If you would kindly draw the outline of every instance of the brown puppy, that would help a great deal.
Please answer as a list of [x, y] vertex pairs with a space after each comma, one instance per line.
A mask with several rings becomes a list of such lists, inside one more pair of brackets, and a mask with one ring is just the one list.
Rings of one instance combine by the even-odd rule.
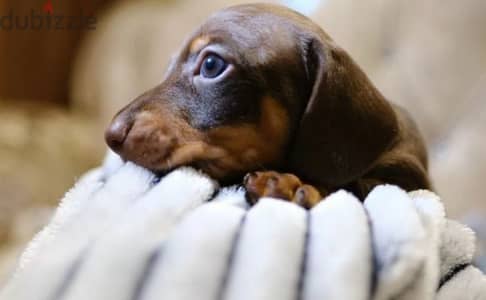
[[340, 188], [351, 190], [362, 200], [374, 186], [383, 183], [397, 184], [406, 190], [430, 187], [427, 172], [427, 159], [425, 147], [415, 125], [405, 112], [388, 103], [346, 52], [334, 43], [330, 37], [308, 18], [286, 8], [267, 4], [254, 4], [232, 7], [218, 12], [212, 16], [187, 40], [182, 50], [172, 63], [163, 82], [139, 97], [119, 112], [106, 132], [106, 140], [109, 146], [124, 158], [154, 171], [163, 173], [182, 165], [188, 165], [198, 168], [225, 184], [240, 182], [245, 174], [244, 184], [252, 204], [262, 196], [273, 196], [293, 201], [305, 207], [311, 207], [325, 195]]

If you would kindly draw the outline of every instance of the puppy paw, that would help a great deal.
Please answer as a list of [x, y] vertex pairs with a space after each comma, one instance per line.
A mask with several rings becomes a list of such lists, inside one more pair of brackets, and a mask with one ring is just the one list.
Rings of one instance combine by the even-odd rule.
[[287, 173], [280, 173], [272, 171], [266, 171], [264, 172], [257, 172], [249, 173], [245, 176], [243, 184], [246, 189], [246, 194], [248, 202], [252, 205], [256, 203], [261, 197], [268, 197], [277, 198], [293, 202], [307, 209], [311, 208], [321, 200], [322, 198], [318, 190], [311, 185], [303, 184], [295, 175]]

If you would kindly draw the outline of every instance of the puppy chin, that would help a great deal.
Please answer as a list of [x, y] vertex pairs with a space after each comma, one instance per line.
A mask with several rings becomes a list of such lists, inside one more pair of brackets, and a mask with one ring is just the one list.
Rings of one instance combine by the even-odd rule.
[[140, 164], [138, 164], [146, 168], [155, 174], [159, 179], [163, 177], [176, 169], [180, 167], [189, 167], [194, 169], [205, 174], [210, 177], [218, 180], [222, 176], [218, 176], [219, 172], [215, 172], [214, 167], [215, 166], [211, 166], [211, 163], [204, 162], [189, 161], [185, 163], [180, 163], [176, 165], [170, 165], [166, 163], [155, 165], [148, 165], [144, 166]]
[[184, 166], [191, 167], [203, 173], [216, 180], [223, 182], [235, 183], [237, 179], [241, 179], [249, 165], [241, 161], [236, 157], [220, 147], [212, 146], [200, 141], [194, 141], [181, 144], [171, 149], [150, 149], [146, 148], [142, 151], [132, 151], [138, 149], [131, 148], [132, 152], [127, 152], [122, 157], [151, 171], [159, 177], [162, 177], [177, 168]]
[[159, 164], [143, 166], [148, 169], [158, 176], [158, 177], [162, 177], [166, 175], [176, 169], [180, 167], [189, 167], [197, 170], [211, 177], [216, 179], [218, 178], [217, 174], [219, 173], [215, 171], [215, 166], [209, 162], [205, 161], [196, 161], [191, 160], [184, 162], [180, 162], [176, 164], [171, 164], [167, 162]]

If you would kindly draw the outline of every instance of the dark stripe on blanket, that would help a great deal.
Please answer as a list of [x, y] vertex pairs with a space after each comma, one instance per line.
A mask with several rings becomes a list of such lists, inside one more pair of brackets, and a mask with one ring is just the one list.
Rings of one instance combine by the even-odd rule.
[[51, 298], [49, 299], [56, 300], [62, 299], [71, 284], [74, 280], [77, 274], [78, 274], [82, 264], [86, 257], [88, 252], [87, 248], [81, 252], [68, 268], [64, 277], [63, 280], [59, 286], [54, 292]]
[[[164, 248], [165, 243], [163, 241], [148, 257], [145, 263], [141, 274], [137, 280], [134, 290], [130, 299], [135, 300], [142, 299], [143, 292], [149, 281], [151, 277], [154, 272], [158, 262], [162, 259]], [[160, 183], [160, 182], [166, 175], [160, 175], [153, 177], [151, 189]], [[220, 188], [215, 188], [210, 196], [206, 199], [204, 199], [202, 203], [198, 204], [199, 205], [203, 204], [206, 201], [210, 201], [216, 195]], [[145, 192], [147, 193], [150, 189]]]
[[150, 254], [145, 263], [141, 274], [137, 280], [131, 299], [137, 300], [141, 299], [143, 290], [153, 273], [155, 268], [163, 253], [164, 247], [164, 243], [162, 243]]
[[370, 236], [369, 240], [371, 245], [370, 244], [371, 253], [370, 260], [370, 264], [372, 269], [371, 272], [369, 292], [369, 296], [368, 299], [373, 299], [376, 292], [378, 279], [378, 275], [379, 269], [378, 262], [376, 254], [376, 248], [374, 242], [374, 237], [373, 226], [372, 221], [366, 209], [364, 209], [364, 210], [367, 220]]
[[224, 272], [222, 281], [216, 298], [218, 300], [222, 300], [224, 298], [229, 280], [230, 275], [234, 262], [236, 255], [237, 248], [239, 244], [243, 228], [246, 221], [247, 214], [246, 211], [241, 219], [240, 223], [232, 241], [230, 252], [227, 260], [226, 267]]
[[308, 259], [308, 253], [310, 242], [311, 219], [311, 216], [310, 211], [306, 210], [306, 229], [304, 237], [303, 249], [301, 262], [299, 276], [299, 280], [297, 286], [296, 300], [302, 300], [303, 298], [303, 294], [306, 275]]
[[448, 271], [441, 279], [438, 286], [437, 291], [446, 283], [463, 270], [467, 268], [470, 264], [471, 263], [463, 263], [465, 264], [460, 264], [455, 266]]
[[216, 198], [217, 196], [222, 189], [219, 187], [215, 187], [213, 191], [209, 198], [204, 201], [209, 202], [213, 200], [214, 200], [215, 196]]

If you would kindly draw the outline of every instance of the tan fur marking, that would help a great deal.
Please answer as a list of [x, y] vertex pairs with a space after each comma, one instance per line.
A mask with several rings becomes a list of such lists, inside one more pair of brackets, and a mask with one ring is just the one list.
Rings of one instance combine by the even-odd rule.
[[259, 126], [266, 138], [268, 142], [276, 142], [280, 146], [286, 140], [288, 133], [288, 129], [289, 125], [288, 117], [286, 112], [282, 105], [276, 100], [270, 97], [266, 97], [262, 100], [261, 111], [261, 116]]
[[213, 168], [216, 173], [211, 175], [218, 177], [231, 172], [258, 168], [265, 164], [273, 164], [282, 159], [283, 153], [283, 149], [287, 141], [288, 135], [288, 120], [287, 115], [283, 107], [274, 99], [270, 97], [265, 97], [261, 102], [261, 117], [257, 124], [247, 124], [235, 126], [226, 126], [212, 129], [208, 134], [208, 141], [210, 148], [223, 148], [225, 155], [213, 163]]
[[[231, 126], [223, 126], [212, 129], [207, 132], [198, 131], [181, 119], [174, 116], [163, 109], [152, 109], [140, 113], [130, 133], [131, 137], [137, 137], [127, 147], [130, 151], [130, 159], [142, 165], [152, 169], [169, 169], [186, 164], [197, 163], [202, 170], [217, 179], [259, 168], [263, 165], [274, 164], [282, 160], [284, 147], [288, 137], [288, 119], [285, 110], [276, 100], [266, 96], [261, 102], [261, 116], [258, 122]], [[171, 150], [165, 153], [159, 151], [164, 148]]]
[[201, 36], [196, 38], [190, 43], [189, 49], [191, 53], [195, 53], [199, 51], [210, 42], [210, 40], [209, 36]]

